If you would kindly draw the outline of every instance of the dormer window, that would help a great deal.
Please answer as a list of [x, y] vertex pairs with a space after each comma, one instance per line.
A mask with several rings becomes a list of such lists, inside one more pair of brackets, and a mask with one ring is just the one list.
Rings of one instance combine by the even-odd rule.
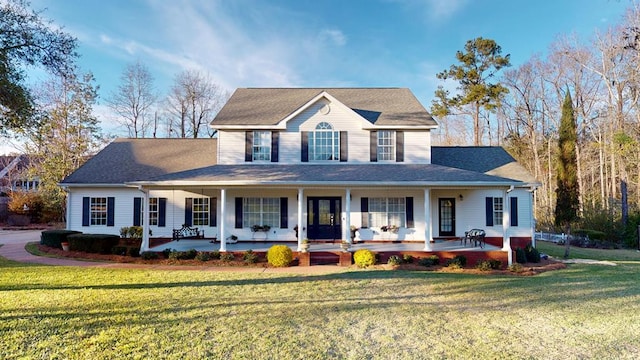
[[340, 132], [334, 130], [332, 125], [326, 122], [321, 122], [316, 126], [315, 131], [309, 133], [309, 158], [313, 161], [340, 161]]
[[253, 131], [252, 157], [252, 161], [271, 161], [271, 147], [272, 139], [270, 131]]

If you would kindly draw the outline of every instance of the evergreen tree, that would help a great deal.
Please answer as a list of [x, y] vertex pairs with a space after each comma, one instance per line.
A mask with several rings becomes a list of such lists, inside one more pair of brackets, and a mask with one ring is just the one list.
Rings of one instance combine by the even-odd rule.
[[430, 111], [437, 116], [445, 116], [453, 113], [452, 109], [459, 109], [463, 106], [470, 105], [472, 110], [468, 113], [473, 117], [474, 146], [481, 145], [482, 132], [480, 125], [481, 108], [491, 112], [499, 105], [503, 96], [508, 93], [508, 89], [499, 83], [494, 83], [490, 81], [501, 68], [510, 66], [510, 55], [501, 56], [502, 48], [493, 40], [480, 37], [468, 41], [465, 45], [465, 52], [457, 51], [456, 58], [461, 65], [451, 65], [449, 69], [437, 74], [438, 78], [444, 80], [451, 79], [459, 82], [461, 94], [451, 97], [448, 91], [441, 86], [435, 91], [436, 100], [434, 100]]
[[[555, 222], [556, 226], [560, 226], [567, 235], [571, 235], [571, 223], [578, 219], [579, 199], [579, 192], [577, 176], [577, 155], [576, 151], [577, 141], [577, 128], [571, 96], [568, 89], [562, 107], [562, 114], [560, 122], [558, 145], [558, 156], [556, 164], [557, 176], [556, 202], [555, 213]], [[567, 238], [565, 245], [565, 258], [569, 257], [570, 242]]]

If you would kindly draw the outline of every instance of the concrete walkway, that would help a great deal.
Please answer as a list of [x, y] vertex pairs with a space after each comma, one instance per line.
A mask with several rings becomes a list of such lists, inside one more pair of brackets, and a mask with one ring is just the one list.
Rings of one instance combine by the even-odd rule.
[[17, 231], [9, 230], [0, 230], [0, 255], [6, 259], [24, 263], [30, 263], [57, 266], [71, 266], [105, 268], [144, 269], [171, 270], [223, 271], [230, 272], [273, 273], [282, 273], [305, 274], [313, 275], [344, 272], [349, 270], [347, 268], [331, 265], [326, 265], [306, 267], [269, 268], [257, 267], [230, 267], [196, 266], [154, 265], [86, 261], [60, 258], [43, 257], [32, 255], [25, 250], [25, 245], [29, 242], [35, 242], [40, 240], [40, 230], [21, 230]]

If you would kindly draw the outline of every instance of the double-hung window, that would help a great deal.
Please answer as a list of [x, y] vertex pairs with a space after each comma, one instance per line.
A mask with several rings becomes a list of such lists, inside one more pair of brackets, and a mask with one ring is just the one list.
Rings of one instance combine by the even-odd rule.
[[[158, 226], [159, 210], [159, 198], [155, 197], [151, 197], [149, 200], [149, 221], [150, 225], [154, 226]], [[140, 225], [142, 226], [144, 223], [144, 202], [140, 201]]]
[[209, 224], [210, 199], [207, 197], [203, 197], [201, 198], [193, 198], [192, 207], [192, 215], [193, 217], [192, 222], [194, 226], [208, 226]]
[[271, 161], [271, 147], [272, 137], [270, 131], [253, 131], [252, 157], [252, 161]]
[[280, 198], [243, 198], [243, 227], [247, 228], [256, 225], [275, 227], [280, 226]]
[[370, 198], [368, 203], [369, 209], [370, 223], [372, 227], [393, 226], [402, 227], [406, 227], [406, 200], [403, 196], [399, 198]]
[[395, 131], [387, 130], [381, 130], [377, 132], [377, 161], [395, 161], [396, 149], [396, 136]]
[[316, 127], [315, 131], [309, 133], [309, 156], [312, 161], [340, 161], [340, 132], [333, 129], [332, 125], [326, 122], [321, 122]]
[[504, 208], [503, 199], [502, 197], [494, 197], [493, 200], [493, 224], [496, 225], [502, 225], [503, 219], [503, 212]]
[[91, 197], [90, 200], [90, 225], [107, 225], [107, 197]]

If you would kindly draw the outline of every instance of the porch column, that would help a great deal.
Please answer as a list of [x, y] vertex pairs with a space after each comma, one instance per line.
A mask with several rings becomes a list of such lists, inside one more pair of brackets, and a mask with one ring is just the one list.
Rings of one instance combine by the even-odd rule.
[[298, 237], [297, 239], [298, 245], [297, 251], [301, 251], [303, 249], [301, 247], [302, 241], [306, 233], [303, 229], [306, 229], [306, 225], [303, 222], [303, 209], [304, 199], [303, 188], [298, 188], [297, 205], [297, 215]]
[[430, 189], [425, 187], [424, 192], [424, 219], [425, 229], [424, 233], [425, 237], [425, 244], [424, 251], [432, 251], [432, 247], [431, 243], [432, 239], [432, 230], [431, 217], [430, 194]]
[[509, 229], [510, 225], [510, 201], [508, 201], [508, 195], [512, 188], [503, 190], [503, 234], [503, 246], [502, 250], [508, 252], [508, 265], [512, 265], [513, 260], [512, 257], [512, 253], [510, 243]]
[[222, 188], [220, 191], [220, 206], [221, 208], [219, 224], [220, 248], [219, 252], [226, 252], [226, 228], [225, 224], [226, 214], [226, 189]]
[[143, 192], [144, 196], [143, 209], [143, 230], [141, 247], [140, 252], [149, 251], [150, 246], [149, 237], [150, 220], [149, 219], [149, 191], [144, 189], [141, 187], [138, 189]]
[[351, 243], [350, 219], [351, 207], [351, 193], [349, 188], [347, 188], [345, 194], [345, 210], [346, 216], [344, 224], [345, 224], [345, 232], [344, 230], [345, 237], [342, 239], [346, 239], [347, 242]]

